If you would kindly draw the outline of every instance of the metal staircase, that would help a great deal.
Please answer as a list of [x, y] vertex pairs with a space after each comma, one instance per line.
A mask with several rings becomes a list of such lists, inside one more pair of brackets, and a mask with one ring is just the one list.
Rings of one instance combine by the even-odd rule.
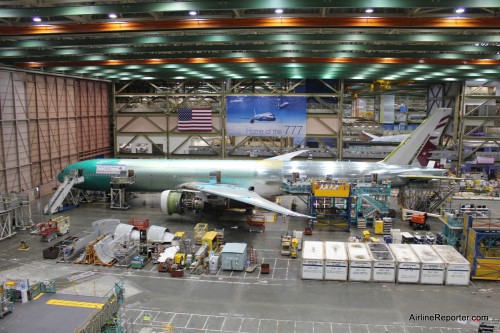
[[[59, 187], [50, 199], [47, 205], [45, 206], [44, 211], [45, 214], [53, 214], [59, 211], [63, 204], [65, 199], [67, 198], [71, 191], [74, 185], [84, 182], [84, 177], [79, 174], [76, 170], [71, 170], [69, 176], [65, 176], [63, 183]], [[75, 201], [73, 197], [71, 201]], [[78, 203], [72, 202], [76, 205]]]
[[365, 195], [361, 195], [360, 197], [364, 203], [368, 204], [372, 209], [369, 211], [364, 212], [364, 216], [366, 217], [372, 214], [376, 211], [383, 215], [388, 214], [389, 207], [388, 206], [386, 202], [381, 202], [370, 196]]
[[401, 209], [407, 209], [426, 212], [430, 213], [437, 212], [442, 205], [450, 195], [456, 192], [456, 184], [445, 180], [442, 180], [427, 184], [420, 184], [416, 185], [408, 184], [407, 186], [400, 188], [397, 199], [398, 199], [398, 203]]

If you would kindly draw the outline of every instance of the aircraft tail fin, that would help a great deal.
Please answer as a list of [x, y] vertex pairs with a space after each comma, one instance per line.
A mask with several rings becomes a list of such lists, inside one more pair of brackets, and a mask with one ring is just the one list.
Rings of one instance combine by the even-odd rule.
[[432, 152], [436, 149], [439, 140], [450, 118], [453, 109], [447, 108], [436, 108], [427, 119], [423, 121], [421, 125], [409, 136], [392, 152], [382, 161], [389, 164], [424, 166], [427, 165], [432, 156]]

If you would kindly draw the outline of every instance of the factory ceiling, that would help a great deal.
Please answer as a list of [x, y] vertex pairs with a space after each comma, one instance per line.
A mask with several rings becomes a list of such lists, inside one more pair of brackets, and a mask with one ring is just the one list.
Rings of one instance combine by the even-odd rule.
[[389, 80], [433, 82], [471, 80], [500, 80], [500, 0], [356, 0], [260, 0], [136, 1], [33, 0], [29, 1], [0, 1], [0, 65], [119, 81], [123, 80], [249, 78], [300, 78], [343, 79], [355, 81]]

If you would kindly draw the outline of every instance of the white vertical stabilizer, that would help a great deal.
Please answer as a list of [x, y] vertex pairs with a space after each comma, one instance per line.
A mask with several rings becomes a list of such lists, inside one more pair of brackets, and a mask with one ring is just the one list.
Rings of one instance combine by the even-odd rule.
[[409, 136], [390, 154], [382, 161], [388, 164], [401, 165], [411, 165], [425, 167], [428, 163], [432, 156], [432, 152], [437, 148], [438, 142], [450, 118], [452, 112], [452, 108], [437, 108], [427, 119], [423, 121], [421, 125]]

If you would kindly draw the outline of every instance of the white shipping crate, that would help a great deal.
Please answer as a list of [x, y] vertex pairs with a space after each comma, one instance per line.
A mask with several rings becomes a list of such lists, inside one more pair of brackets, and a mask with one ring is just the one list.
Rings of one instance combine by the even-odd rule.
[[348, 254], [349, 262], [349, 281], [360, 281], [367, 282], [371, 281], [372, 275], [372, 261], [365, 243], [347, 243]]
[[369, 243], [368, 248], [373, 261], [372, 282], [394, 282], [396, 274], [396, 266], [394, 257], [385, 243]]
[[392, 229], [391, 228], [390, 233], [392, 239], [392, 243], [397, 244], [401, 244], [402, 237], [401, 234], [401, 230], [399, 229]]
[[410, 244], [389, 244], [389, 247], [396, 260], [396, 265], [397, 269], [396, 276], [396, 282], [401, 283], [419, 283], [421, 266], [418, 258], [409, 245]]
[[334, 242], [328, 241], [324, 243], [325, 249], [325, 280], [330, 280], [347, 281], [348, 265], [348, 260], [346, 247], [344, 242]]
[[414, 244], [410, 245], [412, 249], [418, 257], [421, 262], [421, 266], [420, 281], [421, 284], [443, 284], [445, 275], [445, 263], [440, 257], [433, 249], [431, 245], [423, 244]]
[[306, 241], [303, 243], [302, 256], [302, 267], [301, 271], [302, 279], [324, 280], [324, 243], [321, 241]]
[[445, 276], [445, 285], [468, 285], [470, 278], [470, 263], [453, 247], [449, 245], [432, 245], [432, 247], [444, 261], [446, 269]]

